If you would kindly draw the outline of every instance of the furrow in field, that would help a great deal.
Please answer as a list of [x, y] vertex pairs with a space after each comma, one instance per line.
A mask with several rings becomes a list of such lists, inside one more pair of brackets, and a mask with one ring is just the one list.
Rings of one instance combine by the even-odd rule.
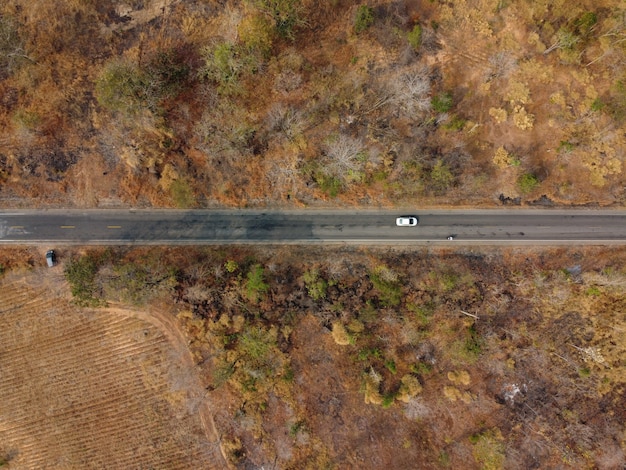
[[0, 285], [0, 321], [0, 441], [18, 451], [12, 465], [16, 468], [52, 468], [75, 469], [108, 468], [160, 468], [177, 469], [226, 467], [218, 446], [206, 440], [199, 414], [189, 414], [185, 404], [187, 391], [172, 390], [171, 373], [184, 365], [171, 365], [179, 350], [172, 348], [170, 335], [159, 322], [151, 323], [137, 315], [111, 314], [97, 310], [82, 310], [42, 289], [31, 288], [25, 281]]
[[[49, 334], [46, 334], [46, 340], [40, 351], [45, 351], [45, 354], [49, 355], [59, 349], [66, 351], [74, 349], [83, 351], [82, 350], [86, 344], [94, 345], [94, 341], [104, 343], [93, 347], [105, 346], [108, 344], [114, 344], [118, 348], [123, 348], [125, 345], [119, 345], [115, 338], [110, 338], [111, 336], [124, 337], [123, 329], [134, 326], [128, 323], [124, 324], [119, 320], [105, 330], [98, 330], [95, 325], [87, 319], [84, 322], [71, 328], [60, 330], [58, 334], [51, 338]], [[32, 350], [33, 346], [30, 342], [25, 342], [29, 339], [38, 339], [17, 334], [7, 340], [5, 344], [7, 354], [17, 356], [21, 356], [26, 351]], [[124, 338], [127, 343], [138, 342], [130, 338]], [[42, 318], [42, 323], [46, 320]], [[0, 327], [5, 326], [0, 323]], [[147, 328], [152, 328], [149, 324]], [[28, 325], [20, 325], [24, 327]]]

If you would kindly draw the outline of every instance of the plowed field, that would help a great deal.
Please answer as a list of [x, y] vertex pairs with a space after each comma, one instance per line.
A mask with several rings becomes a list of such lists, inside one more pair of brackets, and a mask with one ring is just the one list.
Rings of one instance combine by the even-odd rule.
[[0, 283], [0, 448], [0, 452], [9, 457], [9, 468], [42, 469], [139, 469], [158, 468], [177, 469], [225, 467], [203, 399], [203, 394], [186, 349], [164, 320], [145, 313], [110, 309], [87, 310], [76, 307], [67, 301], [59, 272], [53, 289], [47, 275], [30, 273], [3, 279]]

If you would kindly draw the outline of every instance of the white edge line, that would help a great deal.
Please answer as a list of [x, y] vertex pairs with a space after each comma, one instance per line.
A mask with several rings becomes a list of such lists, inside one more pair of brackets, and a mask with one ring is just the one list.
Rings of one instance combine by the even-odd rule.
[[551, 245], [575, 244], [580, 245], [626, 245], [626, 240], [597, 240], [593, 239], [575, 240], [564, 240], [560, 239], [552, 240], [497, 240], [467, 239], [450, 241], [438, 239], [408, 240], [404, 239], [392, 240], [353, 239], [349, 240], [325, 239], [277, 240], [139, 240], [65, 240], [61, 239], [49, 240], [24, 240], [0, 239], [0, 245], [61, 245], [84, 246], [94, 245], [125, 246], [133, 245], [137, 246], [198, 245], [317, 245], [321, 244], [340, 245], [432, 245], [450, 247], [479, 245], [483, 246], [492, 245], [506, 246]]

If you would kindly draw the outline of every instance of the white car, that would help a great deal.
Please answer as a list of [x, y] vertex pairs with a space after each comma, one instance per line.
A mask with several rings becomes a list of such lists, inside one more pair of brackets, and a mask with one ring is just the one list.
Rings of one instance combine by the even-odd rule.
[[415, 226], [419, 223], [417, 217], [411, 216], [404, 216], [396, 219], [396, 225], [399, 226]]

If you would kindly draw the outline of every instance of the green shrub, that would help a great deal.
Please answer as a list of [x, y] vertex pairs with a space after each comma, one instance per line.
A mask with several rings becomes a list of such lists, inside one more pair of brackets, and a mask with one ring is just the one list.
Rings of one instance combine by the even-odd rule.
[[248, 1], [273, 20], [275, 30], [279, 36], [287, 39], [294, 40], [296, 28], [306, 25], [306, 21], [304, 17], [304, 9], [301, 0], [250, 0]]
[[531, 173], [525, 173], [519, 177], [518, 181], [518, 185], [522, 193], [525, 194], [532, 192], [540, 183], [538, 177]]
[[385, 272], [389, 269], [383, 266], [376, 269], [368, 275], [373, 285], [379, 293], [380, 302], [385, 306], [396, 306], [400, 304], [402, 297], [402, 291], [401, 286], [397, 279], [389, 279]]
[[505, 449], [501, 432], [497, 428], [492, 430], [488, 430], [484, 432], [470, 436], [470, 441], [473, 445], [472, 453], [477, 463], [485, 470], [497, 470], [503, 468], [505, 457]]
[[483, 341], [479, 334], [476, 330], [473, 324], [469, 329], [465, 340], [464, 347], [465, 351], [470, 358], [477, 358], [481, 354], [483, 345]]
[[576, 33], [571, 31], [565, 27], [561, 27], [557, 32], [555, 36], [556, 40], [555, 44], [558, 49], [572, 50], [576, 44], [580, 43], [580, 37]]
[[592, 103], [590, 109], [595, 112], [601, 111], [605, 107], [605, 103], [599, 98], [596, 98]]
[[387, 409], [391, 407], [395, 401], [396, 395], [395, 393], [388, 393], [383, 396], [383, 399], [381, 405], [384, 409]]
[[233, 375], [235, 371], [235, 364], [226, 362], [220, 362], [213, 370], [212, 376], [213, 382], [213, 387], [218, 388], [225, 384]]
[[391, 359], [387, 360], [386, 360], [384, 365], [392, 374], [396, 374], [397, 372], [397, 367], [395, 363], [396, 362]]
[[431, 364], [423, 362], [419, 362], [415, 364], [412, 364], [410, 367], [411, 372], [418, 375], [424, 375], [429, 373], [433, 371], [433, 367]]
[[592, 12], [584, 12], [574, 23], [575, 28], [577, 33], [584, 37], [589, 35], [593, 28], [597, 22], [597, 17], [596, 13]]
[[239, 334], [226, 335], [228, 339], [223, 338], [225, 347], [221, 348], [217, 358], [217, 365], [213, 374], [213, 386], [218, 387], [228, 382], [245, 396], [242, 398], [250, 404], [257, 405], [262, 412], [267, 405], [264, 401], [270, 388], [276, 386], [279, 380], [293, 381], [293, 372], [288, 362], [277, 347], [277, 329], [246, 323]]
[[359, 34], [369, 28], [373, 24], [374, 20], [374, 9], [366, 5], [360, 5], [357, 10], [354, 23], [354, 29], [355, 33]]
[[244, 357], [253, 361], [258, 364], [264, 362], [273, 346], [275, 346], [275, 341], [269, 332], [260, 327], [248, 327], [239, 338], [237, 349]]
[[451, 93], [447, 92], [442, 92], [432, 98], [431, 103], [432, 109], [438, 113], [444, 113], [449, 112], [453, 105], [453, 99]]
[[357, 358], [360, 361], [367, 361], [371, 358], [381, 359], [382, 357], [382, 352], [377, 348], [364, 348], [358, 351]]
[[107, 251], [100, 255], [97, 260], [98, 266], [107, 266], [106, 274], [95, 278], [100, 284], [102, 298], [139, 305], [159, 295], [171, 295], [173, 290], [178, 284], [179, 271], [164, 261], [162, 254], [159, 250], [152, 250], [135, 259], [112, 259], [115, 255], [112, 251]]
[[118, 60], [114, 60], [107, 63], [97, 79], [95, 86], [95, 92], [98, 103], [109, 110], [131, 114], [137, 111], [141, 105], [141, 100], [142, 90], [146, 87], [145, 78], [137, 66], [126, 61]]
[[254, 55], [244, 48], [227, 42], [223, 42], [212, 47], [206, 47], [201, 50], [201, 56], [204, 62], [199, 72], [200, 77], [208, 80], [217, 84], [218, 91], [225, 95], [241, 95], [243, 90], [240, 80], [241, 76], [247, 73], [255, 73], [258, 67], [258, 62]]
[[248, 375], [240, 378], [240, 384], [242, 391], [247, 392], [251, 392], [253, 393], [258, 391], [257, 383], [258, 381], [257, 377], [252, 375]]
[[454, 177], [448, 165], [441, 160], [437, 160], [430, 172], [430, 185], [433, 190], [437, 192], [445, 192], [452, 185], [454, 181]]
[[264, 282], [264, 270], [262, 266], [258, 264], [252, 266], [247, 275], [246, 290], [247, 295], [250, 300], [255, 303], [259, 301], [262, 295], [264, 295], [269, 289], [269, 285]]
[[236, 261], [232, 260], [227, 260], [224, 265], [226, 270], [228, 273], [232, 273], [236, 271], [239, 267], [238, 263]]
[[112, 111], [132, 115], [144, 108], [154, 112], [158, 111], [163, 100], [177, 95], [182, 91], [189, 74], [189, 68], [175, 51], [159, 51], [151, 57], [143, 68], [126, 60], [113, 59], [106, 64], [96, 80], [95, 89], [96, 98], [100, 105]]
[[98, 263], [95, 257], [89, 255], [85, 255], [75, 259], [70, 259], [65, 268], [64, 273], [67, 280], [70, 285], [71, 292], [75, 303], [81, 306], [98, 306], [102, 301], [98, 296], [98, 290], [96, 282], [96, 275], [99, 268]]
[[314, 300], [319, 300], [325, 298], [328, 285], [327, 281], [319, 276], [319, 273], [317, 269], [312, 269], [303, 273], [303, 279], [309, 295]]
[[249, 51], [260, 54], [264, 58], [269, 58], [274, 38], [274, 33], [272, 25], [266, 17], [257, 14], [244, 19], [239, 26], [239, 36], [242, 43]]
[[430, 303], [419, 305], [412, 303], [407, 304], [407, 309], [415, 314], [415, 319], [419, 325], [423, 327], [428, 325], [430, 321], [430, 318], [434, 312], [434, 304]]
[[170, 187], [170, 193], [173, 200], [175, 204], [178, 208], [190, 208], [195, 206], [196, 200], [193, 191], [191, 187], [187, 181], [183, 179], [178, 179], [173, 181]]
[[293, 369], [290, 365], [286, 365], [283, 373], [281, 376], [282, 380], [288, 383], [293, 383], [295, 377], [295, 373]]
[[439, 464], [443, 467], [446, 468], [450, 466], [450, 457], [448, 453], [444, 450], [443, 450], [439, 452], [438, 460]]
[[568, 153], [572, 151], [576, 146], [574, 143], [567, 141], [560, 141], [557, 151], [559, 152]]
[[446, 272], [441, 275], [441, 284], [444, 292], [449, 292], [457, 287], [459, 280], [459, 275], [453, 272]]
[[170, 293], [177, 284], [177, 270], [163, 263], [157, 254], [146, 256], [136, 261], [119, 263], [113, 267], [114, 276], [109, 279], [105, 285], [107, 298], [136, 305], [140, 305], [160, 294]]
[[20, 109], [18, 109], [14, 114], [12, 118], [13, 122], [18, 126], [25, 129], [31, 130], [35, 130], [41, 125], [42, 121], [41, 117], [38, 113], [31, 111]]
[[412, 30], [407, 34], [407, 39], [409, 43], [413, 48], [417, 50], [421, 46], [422, 38], [422, 27], [417, 23]]
[[142, 264], [129, 263], [125, 263], [114, 267], [115, 277], [109, 281], [109, 294], [116, 300], [133, 304], [141, 304], [144, 298], [145, 292], [148, 288], [148, 281], [149, 275], [147, 267]]
[[335, 198], [339, 194], [343, 187], [341, 179], [335, 176], [326, 174], [320, 171], [315, 175], [315, 179], [317, 183], [321, 190], [331, 198]]
[[382, 182], [386, 180], [389, 176], [389, 171], [385, 170], [378, 170], [373, 172], [370, 179], [368, 183], [378, 182]]
[[458, 131], [462, 130], [467, 122], [467, 120], [455, 114], [451, 117], [451, 119], [443, 126], [447, 129], [455, 131]]
[[590, 286], [590, 287], [586, 289], [585, 294], [588, 296], [598, 297], [599, 296], [602, 294], [601, 290], [596, 286]]
[[306, 422], [303, 420], [298, 420], [292, 425], [290, 427], [289, 433], [292, 438], [295, 438], [302, 430], [302, 432], [306, 430]]

